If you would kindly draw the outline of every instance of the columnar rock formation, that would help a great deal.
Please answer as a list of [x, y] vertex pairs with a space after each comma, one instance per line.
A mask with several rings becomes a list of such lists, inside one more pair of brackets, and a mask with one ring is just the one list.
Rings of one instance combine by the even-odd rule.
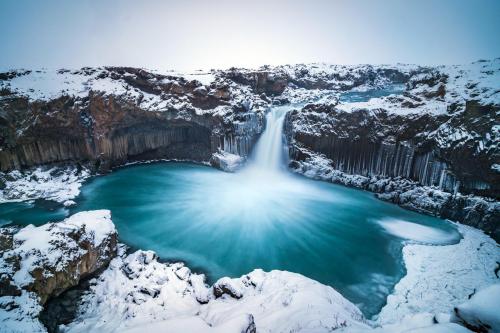
[[[293, 169], [303, 173], [319, 167], [314, 162], [321, 158], [323, 179], [332, 180], [332, 176], [324, 176], [326, 171], [336, 171], [335, 181], [381, 193], [379, 197], [423, 212], [470, 223], [500, 237], [499, 225], [500, 169], [500, 101], [500, 59], [461, 66], [423, 67], [409, 65], [385, 66], [332, 66], [319, 64], [270, 67], [263, 67], [258, 70], [233, 69], [186, 75], [173, 73], [161, 74], [140, 69], [118, 67], [86, 68], [75, 71], [12, 71], [0, 74], [0, 170], [5, 172], [39, 165], [66, 162], [83, 165], [94, 171], [105, 171], [128, 162], [161, 159], [178, 159], [209, 163], [218, 167], [232, 170], [248, 156], [264, 125], [264, 112], [274, 104], [297, 103], [297, 110], [288, 115], [286, 123]], [[342, 94], [384, 89], [395, 84], [404, 86], [400, 94], [373, 98], [368, 101], [348, 101]], [[0, 189], [7, 180], [0, 179]]]

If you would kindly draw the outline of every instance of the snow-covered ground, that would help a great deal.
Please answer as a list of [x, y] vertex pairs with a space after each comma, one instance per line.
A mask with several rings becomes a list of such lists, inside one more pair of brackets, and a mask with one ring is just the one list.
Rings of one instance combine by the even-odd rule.
[[50, 168], [44, 167], [39, 167], [30, 170], [20, 171], [16, 170], [6, 173], [0, 173], [0, 182], [3, 182], [3, 189], [0, 188], [0, 203], [41, 199], [50, 200], [65, 204], [67, 206], [72, 205], [72, 200], [79, 195], [81, 185], [90, 175], [90, 171], [84, 168], [78, 171], [75, 167], [54, 167]]
[[359, 109], [367, 109], [371, 110], [384, 109], [391, 113], [402, 114], [415, 114], [430, 113], [436, 115], [447, 113], [449, 105], [459, 105], [463, 108], [466, 101], [479, 100], [483, 105], [500, 104], [500, 58], [489, 61], [480, 61], [465, 65], [441, 66], [434, 68], [429, 72], [418, 74], [411, 77], [404, 95], [394, 95], [378, 98], [373, 98], [364, 102], [342, 103], [338, 105], [338, 109], [349, 112]]
[[480, 230], [460, 224], [455, 224], [463, 237], [459, 243], [454, 245], [434, 246], [415, 244], [407, 244], [403, 250], [403, 255], [407, 273], [395, 287], [394, 292], [387, 298], [387, 305], [383, 308], [378, 317], [378, 324], [389, 324], [397, 322], [408, 315], [427, 312], [436, 315], [444, 314], [448, 316], [453, 308], [468, 299], [468, 297], [486, 286], [500, 282], [500, 280], [495, 271], [500, 261], [500, 249], [497, 243]]
[[211, 287], [205, 285], [203, 275], [193, 273], [181, 263], [167, 264], [159, 263], [155, 255], [149, 251], [138, 251], [130, 255], [114, 259], [108, 269], [98, 278], [92, 281], [91, 291], [84, 298], [75, 322], [65, 327], [62, 332], [77, 332], [100, 331], [113, 332], [145, 330], [167, 332], [177, 332], [180, 327], [187, 332], [252, 332], [251, 326], [256, 324], [257, 332], [323, 332], [344, 326], [357, 327], [365, 327], [360, 310], [330, 287], [321, 284], [298, 274], [282, 271], [263, 272], [259, 269], [237, 279], [222, 278]]
[[463, 324], [476, 331], [482, 332], [487, 331], [496, 332], [500, 332], [500, 314], [498, 313], [500, 308], [500, 283], [496, 283], [481, 290], [474, 294], [470, 299], [459, 305], [455, 309], [451, 320]]

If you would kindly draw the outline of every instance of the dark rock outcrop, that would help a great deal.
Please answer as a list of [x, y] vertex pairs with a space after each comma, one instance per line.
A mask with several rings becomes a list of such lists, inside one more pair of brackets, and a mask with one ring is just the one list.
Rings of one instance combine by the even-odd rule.
[[[331, 105], [308, 105], [304, 109], [291, 112], [287, 115], [285, 128], [290, 144], [291, 167], [301, 173], [310, 173], [313, 177], [365, 189], [377, 193], [378, 198], [395, 203], [408, 209], [464, 223], [484, 230], [496, 240], [500, 240], [500, 173], [491, 166], [500, 163], [498, 144], [494, 139], [493, 131], [500, 107], [493, 105], [483, 106], [475, 102], [468, 102], [464, 112], [438, 115], [424, 114], [397, 115], [389, 113], [383, 109], [343, 111]], [[320, 154], [325, 162], [320, 165], [314, 163], [314, 158]]]
[[[332, 167], [345, 173], [365, 176], [398, 177], [406, 178], [427, 186], [434, 186], [451, 193], [458, 192], [500, 198], [500, 173], [490, 167], [499, 162], [500, 157], [496, 144], [491, 140], [485, 143], [472, 136], [487, 137], [497, 120], [496, 115], [500, 108], [496, 106], [480, 106], [475, 103], [468, 103], [465, 112], [454, 115], [413, 114], [404, 116], [390, 113], [382, 109], [377, 111], [359, 110], [352, 112], [344, 112], [331, 106], [319, 105], [310, 105], [300, 111], [291, 112], [287, 118], [287, 128], [292, 145], [291, 154], [293, 159], [300, 160], [304, 158], [300, 153], [301, 147], [323, 154], [332, 161]], [[480, 149], [481, 145], [491, 145], [491, 149]], [[478, 115], [471, 116], [477, 109], [481, 110]], [[472, 134], [463, 136], [463, 132]]]
[[77, 213], [60, 223], [49, 223], [36, 228], [32, 225], [20, 229], [10, 228], [0, 228], [1, 253], [0, 262], [0, 310], [6, 311], [3, 320], [10, 324], [18, 320], [22, 320], [33, 329], [39, 325], [38, 318], [41, 308], [49, 299], [59, 295], [68, 289], [77, 285], [83, 279], [106, 267], [117, 254], [117, 234], [111, 219], [110, 212], [106, 210]]

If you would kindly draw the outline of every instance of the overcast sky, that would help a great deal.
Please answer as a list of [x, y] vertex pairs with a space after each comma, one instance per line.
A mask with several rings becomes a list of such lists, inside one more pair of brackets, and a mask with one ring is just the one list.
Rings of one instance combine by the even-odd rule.
[[345, 63], [394, 63], [398, 62], [428, 64], [466, 63], [482, 58], [500, 57], [500, 0], [423, 0], [401, 1], [354, 0], [348, 1], [320, 0], [284, 0], [220, 1], [216, 0], [114, 1], [97, 0], [77, 1], [0, 0], [0, 67], [54, 68], [105, 65], [125, 65], [150, 68], [173, 69], [224, 68], [232, 66], [254, 67], [258, 65], [312, 62]]

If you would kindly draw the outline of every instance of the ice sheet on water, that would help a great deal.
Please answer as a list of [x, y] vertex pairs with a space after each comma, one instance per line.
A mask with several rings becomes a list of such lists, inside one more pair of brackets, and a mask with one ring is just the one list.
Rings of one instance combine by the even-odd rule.
[[423, 225], [416, 223], [393, 218], [386, 218], [376, 222], [386, 231], [386, 232], [397, 237], [408, 240], [429, 244], [448, 244], [453, 243], [459, 240], [459, 234], [455, 232], [451, 232], [428, 226]]

